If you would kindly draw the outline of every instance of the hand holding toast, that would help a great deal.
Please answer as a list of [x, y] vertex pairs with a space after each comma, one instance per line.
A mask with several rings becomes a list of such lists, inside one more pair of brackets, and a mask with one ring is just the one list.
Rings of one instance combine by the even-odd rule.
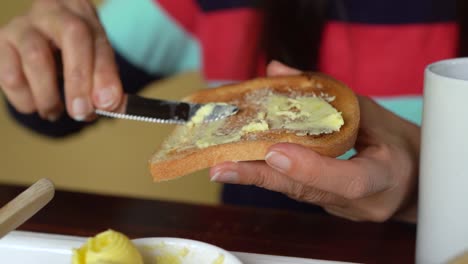
[[[355, 147], [357, 154], [349, 160], [343, 160], [322, 156], [308, 148], [295, 144], [281, 143], [271, 146], [265, 157], [265, 161], [227, 162], [212, 168], [210, 172], [212, 180], [219, 182], [239, 184], [254, 185], [275, 191], [281, 192], [295, 199], [319, 205], [332, 214], [357, 221], [374, 221], [379, 222], [387, 220], [393, 217], [408, 221], [416, 221], [415, 207], [419, 149], [419, 143], [420, 131], [419, 127], [382, 108], [370, 99], [365, 97], [359, 98], [361, 116], [360, 127]], [[272, 75], [297, 74], [299, 71], [287, 67], [278, 63], [269, 64], [268, 74]]]
[[[24, 15], [14, 19], [0, 30], [0, 86], [10, 103], [21, 113], [31, 113], [38, 112], [42, 118], [54, 121], [61, 115], [65, 107], [71, 117], [79, 121], [86, 120], [93, 116], [94, 109], [113, 110], [119, 106], [122, 95], [122, 89], [112, 49], [95, 11], [93, 4], [87, 0], [36, 0], [29, 11]], [[63, 63], [63, 71], [65, 86], [65, 106], [61, 100], [57, 82], [57, 74], [60, 70], [56, 64], [54, 57], [59, 50]]]

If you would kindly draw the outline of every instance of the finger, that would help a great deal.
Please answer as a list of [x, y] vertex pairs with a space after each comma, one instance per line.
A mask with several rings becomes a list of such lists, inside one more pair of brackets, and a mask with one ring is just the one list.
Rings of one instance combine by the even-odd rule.
[[80, 121], [86, 120], [95, 111], [91, 99], [91, 93], [93, 82], [93, 72], [94, 50], [93, 33], [88, 24], [79, 17], [63, 9], [57, 8], [57, 10], [48, 14], [45, 20], [44, 16], [35, 17], [34, 21], [42, 33], [49, 37], [61, 50], [63, 65], [63, 72], [65, 84], [65, 94], [67, 111], [75, 120]]
[[301, 73], [301, 71], [297, 69], [287, 66], [278, 61], [274, 60], [267, 65], [267, 76], [277, 76], [292, 75], [296, 75]]
[[40, 116], [51, 121], [56, 121], [63, 111], [63, 105], [60, 98], [57, 85], [55, 65], [51, 49], [49, 43], [44, 36], [33, 28], [30, 24], [26, 22], [16, 28], [17, 34], [12, 35], [12, 40], [20, 55], [23, 69], [34, 99], [37, 110]]
[[343, 206], [346, 202], [344, 199], [333, 194], [322, 191], [315, 188], [306, 186], [301, 183], [296, 181], [291, 178], [276, 171], [269, 167], [265, 162], [257, 161], [253, 161], [251, 162], [227, 162], [212, 168], [210, 172], [211, 180], [216, 182], [240, 184], [245, 185], [253, 185], [274, 191], [283, 193], [292, 198], [301, 201], [305, 201], [319, 205], [328, 205], [330, 204]]
[[[258, 161], [253, 161], [249, 162], [226, 162], [215, 167], [211, 169], [212, 175], [211, 180], [216, 181], [221, 181], [225, 183], [243, 184], [244, 185], [248, 184], [266, 188], [266, 187], [279, 185], [278, 182], [283, 182], [282, 175], [278, 172], [268, 167], [264, 162]], [[286, 185], [291, 185], [291, 183], [287, 181]]]
[[123, 91], [118, 72], [112, 47], [108, 41], [105, 31], [100, 22], [93, 6], [89, 1], [68, 1], [64, 3], [68, 8], [85, 20], [86, 20], [93, 30], [94, 36], [94, 72], [92, 96], [94, 105], [98, 108], [106, 110], [114, 110], [118, 108], [122, 101]]
[[95, 41], [95, 53], [94, 68], [93, 89], [92, 94], [94, 103], [98, 108], [106, 110], [115, 110], [120, 106], [123, 101], [123, 90], [115, 60], [112, 48], [105, 35], [98, 35]]
[[95, 111], [91, 101], [91, 93], [93, 82], [93, 59], [94, 55], [93, 48], [92, 34], [87, 25], [77, 18], [71, 15], [67, 15], [62, 19], [65, 24], [61, 37], [62, 45], [61, 44], [65, 85], [66, 100], [68, 104], [68, 110], [77, 121], [82, 121], [87, 119]]
[[293, 179], [308, 186], [312, 186], [321, 190], [339, 195], [352, 200], [362, 198], [370, 194], [381, 191], [389, 187], [391, 183], [389, 172], [382, 161], [358, 157], [348, 160], [341, 160], [322, 156], [311, 150], [302, 146], [296, 144], [280, 143], [271, 147], [265, 158], [267, 164], [276, 170], [291, 177]]
[[29, 114], [35, 112], [36, 109], [33, 97], [21, 67], [20, 57], [13, 47], [8, 43], [4, 37], [0, 36], [0, 86], [8, 100], [16, 110], [22, 113]]

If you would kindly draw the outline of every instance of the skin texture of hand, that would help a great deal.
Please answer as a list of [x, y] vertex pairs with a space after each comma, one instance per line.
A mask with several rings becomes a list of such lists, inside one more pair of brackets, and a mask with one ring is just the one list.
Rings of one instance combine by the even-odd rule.
[[[349, 160], [342, 160], [322, 156], [309, 149], [296, 144], [280, 143], [271, 147], [265, 157], [265, 161], [239, 162], [226, 162], [210, 169], [211, 180], [216, 182], [252, 185], [283, 193], [294, 199], [318, 205], [322, 207], [331, 214], [356, 221], [369, 221], [382, 222], [392, 218], [412, 222], [416, 221], [416, 200], [420, 131], [419, 127], [405, 120], [386, 110], [367, 97], [359, 97], [361, 117], [360, 128], [355, 146], [357, 154]], [[288, 67], [278, 62], [271, 62], [267, 70], [269, 76], [278, 75], [298, 74], [300, 71]]]
[[[98, 18], [92, 3], [87, 0], [35, 0], [31, 8], [24, 16], [16, 17], [0, 30], [0, 86], [10, 103], [21, 113], [31, 113], [38, 112], [42, 118], [53, 121], [59, 118], [65, 107], [71, 117], [79, 121], [93, 119], [95, 109], [112, 110], [118, 108], [122, 99], [122, 89], [113, 52]], [[57, 81], [57, 74], [60, 70], [56, 64], [54, 53], [60, 51], [63, 65], [63, 73], [65, 85], [65, 106], [60, 99]]]

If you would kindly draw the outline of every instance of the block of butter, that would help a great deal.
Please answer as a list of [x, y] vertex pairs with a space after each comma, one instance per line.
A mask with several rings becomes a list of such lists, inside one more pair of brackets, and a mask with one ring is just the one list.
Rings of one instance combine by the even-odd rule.
[[128, 237], [121, 233], [113, 230], [108, 230], [98, 234], [94, 237], [88, 239], [84, 245], [78, 249], [73, 249], [72, 264], [143, 264], [143, 260], [141, 255], [137, 249], [128, 238]]

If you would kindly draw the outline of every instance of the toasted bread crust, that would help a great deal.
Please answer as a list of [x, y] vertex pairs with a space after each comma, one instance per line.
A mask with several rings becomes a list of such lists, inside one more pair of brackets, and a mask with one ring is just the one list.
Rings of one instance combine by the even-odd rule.
[[170, 180], [227, 161], [238, 161], [263, 160], [269, 148], [276, 143], [285, 142], [299, 144], [309, 148], [322, 155], [333, 157], [337, 157], [353, 147], [356, 139], [360, 118], [358, 101], [355, 94], [344, 84], [326, 75], [318, 73], [307, 73], [303, 75], [260, 78], [211, 89], [205, 89], [195, 93], [184, 99], [188, 101], [201, 103], [214, 102], [229, 102], [243, 98], [245, 94], [254, 90], [267, 88], [280, 92], [315, 92], [335, 96], [335, 99], [330, 104], [343, 114], [344, 124], [338, 132], [316, 136], [299, 136], [293, 133], [270, 133], [266, 132], [260, 133], [257, 141], [239, 141], [211, 146], [193, 151], [183, 152], [162, 157], [156, 153], [149, 160], [150, 171], [155, 181]]

